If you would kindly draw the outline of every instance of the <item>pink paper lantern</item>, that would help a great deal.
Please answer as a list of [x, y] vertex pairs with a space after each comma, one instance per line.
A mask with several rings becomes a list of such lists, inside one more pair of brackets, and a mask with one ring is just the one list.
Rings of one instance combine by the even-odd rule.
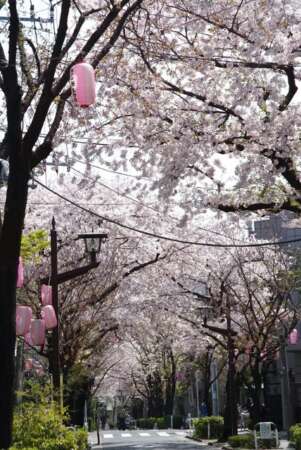
[[41, 299], [42, 305], [52, 305], [52, 286], [42, 284], [41, 287]]
[[95, 103], [96, 97], [96, 92], [95, 73], [94, 69], [90, 64], [83, 62], [73, 65], [72, 72], [73, 77], [75, 92], [75, 97], [78, 104], [82, 107], [87, 107]]
[[57, 325], [57, 320], [55, 311], [52, 305], [47, 305], [42, 307], [41, 314], [42, 318], [45, 322], [46, 329], [52, 329], [56, 327]]
[[25, 336], [29, 331], [31, 323], [32, 315], [32, 309], [28, 306], [22, 306], [18, 305], [16, 308], [16, 335], [19, 336]]
[[25, 343], [32, 347], [34, 345], [31, 337], [31, 332], [29, 331], [24, 337]]
[[19, 260], [17, 274], [17, 288], [22, 288], [24, 283], [24, 271], [23, 262], [21, 257], [19, 257]]
[[25, 371], [29, 371], [32, 370], [33, 366], [33, 361], [30, 357], [29, 359], [25, 360], [24, 365], [24, 369]]
[[297, 344], [298, 340], [298, 331], [295, 327], [295, 329], [293, 329], [289, 335], [289, 343], [293, 345]]
[[31, 329], [30, 334], [31, 332], [31, 338], [33, 346], [40, 346], [44, 345], [45, 339], [45, 321], [42, 319], [35, 319], [31, 321]]
[[38, 367], [40, 368], [36, 368], [35, 371], [36, 375], [39, 376], [43, 376], [45, 373], [44, 369], [42, 368], [44, 367]]

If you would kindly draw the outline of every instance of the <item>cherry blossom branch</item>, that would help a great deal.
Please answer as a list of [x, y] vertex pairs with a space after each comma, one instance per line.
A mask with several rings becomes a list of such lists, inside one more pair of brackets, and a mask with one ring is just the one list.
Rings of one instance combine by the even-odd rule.
[[68, 20], [71, 4], [71, 0], [62, 0], [61, 13], [57, 34], [53, 48], [49, 65], [44, 76], [44, 84], [41, 96], [36, 108], [34, 116], [23, 140], [24, 147], [27, 154], [30, 154], [31, 150], [38, 138], [40, 134], [46, 117], [51, 103], [54, 97], [51, 91], [56, 69], [60, 61], [60, 55], [66, 35], [68, 27]]
[[[122, 275], [122, 279], [125, 279], [134, 273], [146, 268], [147, 267], [156, 263], [159, 261], [164, 260], [167, 256], [167, 254], [160, 256], [160, 254], [157, 254], [154, 259], [141, 263], [136, 264], [136, 265]], [[116, 281], [106, 288], [98, 298], [91, 301], [90, 304], [101, 302], [108, 297], [108, 295], [115, 291], [120, 285], [122, 280], [118, 281]]]
[[209, 18], [209, 16], [204, 16], [188, 9], [186, 8], [182, 8], [178, 6], [174, 6], [172, 5], [169, 7], [177, 9], [188, 14], [196, 17], [211, 25], [212, 25], [222, 30], [226, 30], [230, 33], [231, 33], [249, 43], [250, 44], [254, 44], [254, 41], [250, 39], [245, 35], [241, 33], [233, 27], [233, 21], [231, 26], [229, 26], [219, 21], [215, 21]]
[[279, 107], [279, 111], [284, 111], [288, 106], [292, 100], [296, 93], [298, 89], [296, 84], [295, 77], [294, 66], [290, 66], [285, 69], [286, 76], [287, 74], [288, 84], [288, 91], [284, 100], [280, 106]]
[[[275, 213], [279, 212], [283, 210], [291, 211], [296, 213], [300, 213], [301, 207], [301, 198], [299, 198], [292, 201], [290, 200], [281, 203], [271, 202], [259, 202], [247, 204], [247, 203], [227, 204], [219, 204], [214, 207], [224, 212], [232, 212], [245, 211], [254, 212], [258, 211], [263, 210], [269, 211]], [[207, 205], [210, 207], [210, 203]]]
[[26, 53], [24, 45], [25, 39], [22, 31], [20, 31], [18, 42], [18, 45], [20, 57], [20, 64], [23, 75], [24, 74], [27, 84], [29, 91], [31, 92], [35, 89], [35, 84], [32, 76], [31, 71], [28, 65], [28, 62]]
[[187, 97], [193, 98], [199, 100], [203, 103], [205, 103], [209, 106], [221, 111], [222, 112], [232, 116], [238, 119], [243, 124], [243, 118], [239, 115], [232, 109], [219, 103], [208, 101], [207, 97], [191, 91], [178, 86], [171, 82], [167, 80], [152, 67], [151, 64], [147, 58], [143, 50], [140, 45], [138, 48], [141, 58], [150, 72], [159, 79], [167, 86], [166, 91], [168, 91], [185, 95]]
[[31, 170], [35, 167], [43, 160], [47, 158], [53, 149], [52, 141], [60, 125], [63, 116], [65, 105], [65, 101], [61, 97], [58, 103], [56, 112], [50, 128], [43, 143], [39, 146], [37, 148], [32, 154], [31, 163]]

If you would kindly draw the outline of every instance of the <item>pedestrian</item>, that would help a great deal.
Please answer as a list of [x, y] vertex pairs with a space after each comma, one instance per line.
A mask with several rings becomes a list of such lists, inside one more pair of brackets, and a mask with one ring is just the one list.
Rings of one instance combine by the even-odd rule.
[[204, 401], [201, 403], [200, 410], [201, 416], [208, 416], [208, 409], [206, 404]]
[[101, 425], [102, 430], [106, 430], [105, 429], [107, 418], [107, 411], [106, 404], [104, 403], [100, 403], [97, 410], [97, 415], [99, 419], [99, 421]]

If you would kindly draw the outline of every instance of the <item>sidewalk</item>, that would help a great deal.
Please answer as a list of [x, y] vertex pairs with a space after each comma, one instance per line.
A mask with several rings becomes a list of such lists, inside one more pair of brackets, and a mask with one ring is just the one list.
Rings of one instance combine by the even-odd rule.
[[[221, 443], [216, 441], [218, 440], [214, 439], [202, 439], [199, 441], [195, 441], [201, 443], [205, 448], [205, 446], [212, 447], [215, 449], [223, 449], [228, 450], [232, 447], [227, 443]], [[285, 432], [279, 432], [279, 449], [285, 450], [292, 449], [295, 447], [290, 446], [290, 442], [287, 438], [287, 433]], [[186, 430], [189, 432], [186, 437], [193, 440], [192, 437], [192, 431], [194, 430]], [[250, 433], [250, 430], [241, 430], [238, 434]]]

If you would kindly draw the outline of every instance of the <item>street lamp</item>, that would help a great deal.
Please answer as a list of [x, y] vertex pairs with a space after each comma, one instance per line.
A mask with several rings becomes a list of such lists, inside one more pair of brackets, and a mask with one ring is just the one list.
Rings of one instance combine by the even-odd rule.
[[97, 268], [99, 264], [96, 259], [96, 255], [100, 250], [102, 240], [107, 237], [107, 234], [101, 233], [94, 233], [78, 235], [78, 239], [84, 239], [85, 241], [86, 252], [90, 254], [90, 263], [86, 265], [64, 272], [58, 272], [58, 260], [57, 256], [58, 252], [56, 224], [53, 216], [52, 222], [52, 226], [50, 234], [51, 246], [51, 277], [46, 277], [40, 280], [41, 284], [50, 284], [52, 287], [52, 299], [58, 323], [56, 328], [54, 328], [52, 338], [52, 351], [51, 351], [53, 383], [55, 388], [59, 390], [59, 396], [62, 406], [62, 379], [60, 363], [59, 333], [60, 321], [60, 317], [58, 293], [58, 289], [59, 285], [87, 273], [92, 269]]
[[100, 252], [102, 241], [108, 237], [109, 236], [105, 233], [84, 233], [86, 234], [82, 234], [78, 235], [77, 239], [83, 239], [85, 243], [85, 247], [86, 253], [90, 254], [91, 262], [96, 262], [96, 254]]

